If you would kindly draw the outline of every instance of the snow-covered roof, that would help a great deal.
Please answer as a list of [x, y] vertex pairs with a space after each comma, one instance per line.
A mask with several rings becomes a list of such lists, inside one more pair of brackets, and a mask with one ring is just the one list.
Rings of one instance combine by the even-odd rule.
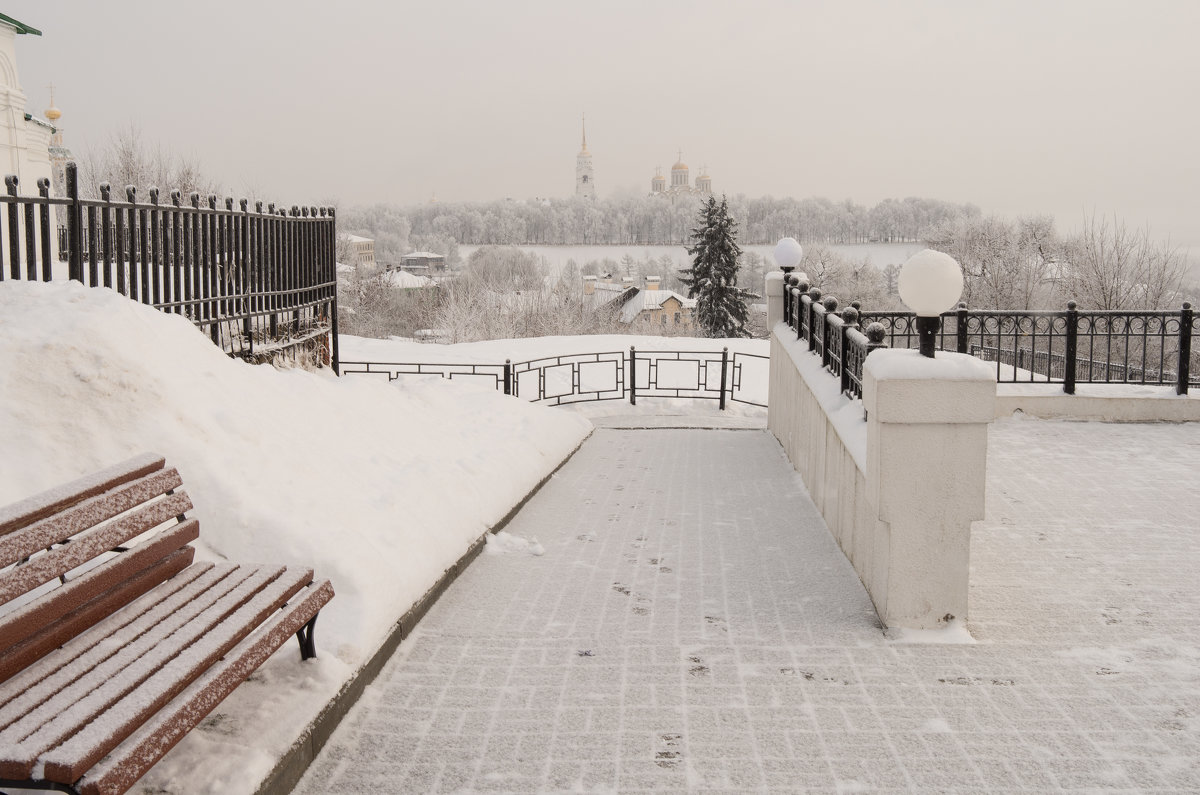
[[628, 284], [616, 284], [600, 282], [595, 283], [595, 290], [616, 293], [621, 293], [631, 288]]
[[354, 243], [374, 242], [372, 238], [368, 238], [352, 234], [345, 234], [341, 236], [349, 242]]
[[444, 255], [431, 252], [419, 251], [418, 252], [414, 252], [403, 255], [403, 259], [445, 259]]
[[670, 290], [653, 290], [641, 289], [628, 299], [622, 308], [621, 317], [623, 323], [632, 323], [642, 311], [661, 308], [666, 301], [673, 298], [679, 302], [682, 308], [695, 308], [696, 300], [686, 298], [681, 295]]
[[386, 273], [385, 278], [390, 286], [404, 289], [419, 288], [433, 286], [437, 283], [430, 278], [409, 273], [402, 270], [394, 270]]

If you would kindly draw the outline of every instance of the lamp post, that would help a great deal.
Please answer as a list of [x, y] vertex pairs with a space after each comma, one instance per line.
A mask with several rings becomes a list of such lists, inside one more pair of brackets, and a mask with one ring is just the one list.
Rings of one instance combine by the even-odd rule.
[[801, 245], [793, 238], [786, 237], [778, 241], [773, 253], [775, 261], [785, 275], [789, 273], [797, 267], [802, 260], [803, 252]]
[[934, 358], [937, 333], [941, 325], [941, 313], [954, 307], [961, 295], [964, 284], [962, 269], [954, 258], [942, 252], [926, 249], [909, 258], [902, 266], [898, 281], [898, 289], [901, 299], [916, 315], [916, 327], [919, 339], [919, 350], [922, 356]]

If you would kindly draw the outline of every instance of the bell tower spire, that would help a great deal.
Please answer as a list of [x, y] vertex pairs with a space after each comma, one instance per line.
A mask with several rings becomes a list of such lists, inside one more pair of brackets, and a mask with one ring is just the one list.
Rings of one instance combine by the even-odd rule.
[[595, 199], [594, 173], [593, 175], [592, 157], [587, 147], [586, 134], [586, 114], [582, 114], [581, 123], [582, 136], [581, 149], [577, 156], [575, 196], [590, 199]]

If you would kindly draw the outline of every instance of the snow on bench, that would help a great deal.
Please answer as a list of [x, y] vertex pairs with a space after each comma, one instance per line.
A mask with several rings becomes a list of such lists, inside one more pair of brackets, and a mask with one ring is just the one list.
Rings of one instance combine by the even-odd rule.
[[0, 509], [0, 787], [43, 787], [97, 795], [124, 792], [290, 637], [297, 636], [303, 660], [315, 655], [313, 630], [318, 612], [334, 594], [329, 580], [314, 581], [312, 569], [192, 562], [200, 523], [184, 514], [193, 508], [178, 473], [159, 456], [147, 454]]

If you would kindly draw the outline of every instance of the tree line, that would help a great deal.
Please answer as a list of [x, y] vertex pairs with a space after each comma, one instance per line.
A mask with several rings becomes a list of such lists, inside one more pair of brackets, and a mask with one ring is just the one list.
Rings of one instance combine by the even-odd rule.
[[[677, 197], [639, 196], [593, 200], [563, 199], [501, 200], [469, 203], [439, 202], [403, 207], [387, 203], [339, 209], [339, 230], [375, 239], [377, 260], [394, 261], [406, 252], [422, 248], [454, 258], [458, 245], [685, 245], [690, 241], [693, 223], [705, 199], [694, 196]], [[726, 199], [730, 218], [739, 225], [742, 245], [771, 244], [785, 236], [826, 244], [916, 241], [928, 227], [954, 217], [977, 218], [981, 213], [976, 206], [922, 198], [888, 199], [870, 207], [848, 200], [836, 202], [823, 198], [749, 198], [741, 194]]]

